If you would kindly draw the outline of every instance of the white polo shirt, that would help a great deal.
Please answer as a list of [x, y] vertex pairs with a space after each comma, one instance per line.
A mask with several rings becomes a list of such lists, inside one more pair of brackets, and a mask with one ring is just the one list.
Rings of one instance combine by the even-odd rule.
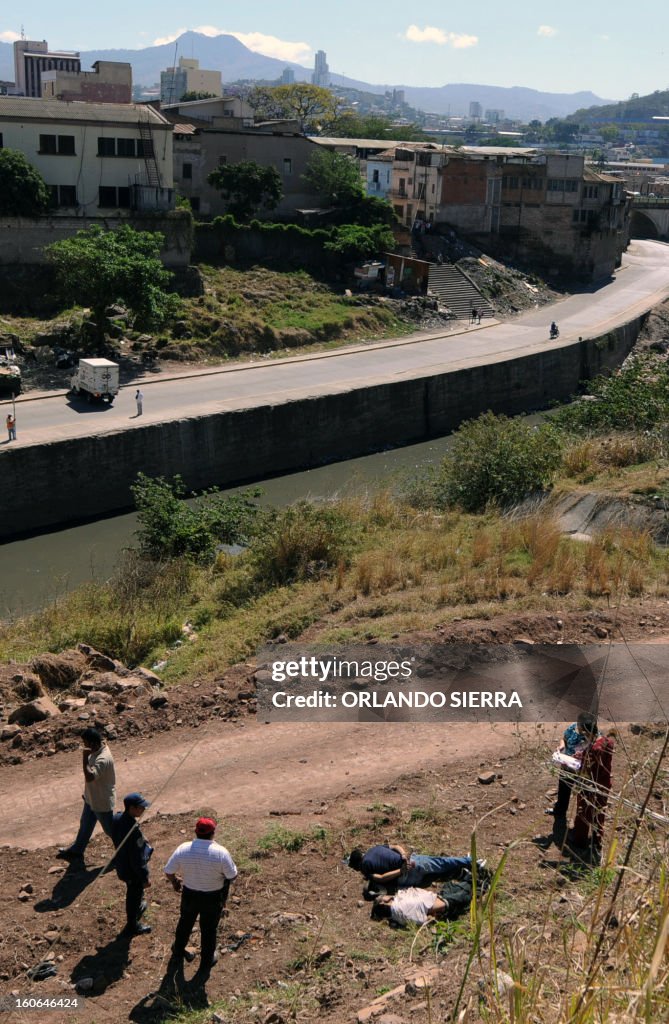
[[434, 905], [438, 897], [436, 891], [412, 887], [402, 889], [395, 895], [391, 904], [391, 918], [397, 923], [405, 926], [408, 922], [423, 924], [427, 921], [429, 916], [428, 912]]
[[180, 845], [170, 857], [164, 869], [166, 874], [180, 873], [185, 887], [191, 890], [203, 892], [212, 892], [221, 890], [226, 880], [233, 881], [237, 876], [237, 869], [227, 849], [210, 839], [196, 839]]

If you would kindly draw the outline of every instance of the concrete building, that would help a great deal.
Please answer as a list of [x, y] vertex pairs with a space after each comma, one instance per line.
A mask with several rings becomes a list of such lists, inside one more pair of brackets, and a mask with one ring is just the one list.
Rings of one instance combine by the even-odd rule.
[[319, 50], [315, 56], [314, 70], [312, 76], [312, 84], [322, 87], [328, 88], [330, 84], [329, 68], [325, 51]]
[[486, 109], [485, 114], [485, 121], [491, 124], [497, 124], [504, 121], [505, 113], [503, 109], [490, 108], [492, 109]]
[[61, 70], [43, 71], [41, 75], [42, 98], [49, 99], [55, 98], [64, 101], [82, 101], [92, 103], [130, 103], [132, 99], [132, 68], [130, 63], [120, 62], [98, 61], [93, 64], [93, 71], [65, 71]]
[[282, 73], [280, 80], [280, 85], [287, 85], [294, 84], [295, 80], [295, 75], [294, 71], [290, 68], [285, 68]]
[[[630, 204], [620, 181], [585, 165], [583, 154], [546, 153], [531, 149], [509, 149], [505, 147], [478, 147], [448, 148], [428, 143], [395, 143], [382, 153], [366, 154], [367, 194], [386, 195], [403, 225], [410, 228], [417, 219], [433, 224], [433, 234], [452, 228], [492, 255], [517, 258], [547, 274], [593, 280], [609, 276], [619, 263], [629, 238]], [[342, 147], [356, 140], [339, 140]], [[390, 170], [390, 188], [385, 184]]]
[[280, 175], [284, 194], [282, 199], [271, 215], [273, 219], [293, 218], [298, 210], [313, 210], [320, 206], [320, 197], [309, 189], [303, 178], [312, 155], [318, 151], [315, 143], [301, 134], [296, 123], [270, 122], [253, 126], [251, 121], [246, 127], [227, 121], [208, 122], [185, 116], [183, 105], [181, 114], [167, 110], [165, 114], [172, 119], [174, 126], [174, 183], [179, 192], [189, 199], [194, 212], [203, 220], [226, 214], [227, 205], [218, 190], [207, 182], [208, 174], [221, 165], [252, 161], [264, 166], [274, 166]]
[[41, 77], [44, 72], [54, 71], [78, 72], [82, 69], [79, 52], [69, 51], [50, 51], [46, 41], [33, 41], [21, 39], [13, 43], [16, 91], [20, 95], [39, 99], [42, 95]]
[[393, 155], [392, 151], [369, 157], [366, 162], [366, 190], [368, 195], [385, 200], [390, 198], [392, 183]]
[[481, 120], [483, 112], [482, 104], [476, 101], [472, 101], [469, 105], [469, 115], [470, 119], [475, 120]]
[[160, 95], [161, 103], [178, 103], [186, 93], [207, 93], [217, 97], [222, 96], [222, 76], [220, 71], [200, 69], [198, 59], [183, 58], [179, 59], [178, 67], [169, 68], [161, 73], [160, 86]]
[[63, 103], [57, 99], [7, 98], [0, 103], [0, 146], [22, 152], [41, 174], [51, 191], [55, 209], [67, 216], [74, 212], [83, 217], [103, 217], [126, 214], [133, 210], [165, 210], [174, 205], [173, 180], [172, 126], [158, 111], [149, 106], [129, 104], [93, 104], [81, 102]]
[[178, 115], [178, 120], [188, 120], [194, 117], [199, 122], [205, 122], [212, 127], [222, 127], [226, 129], [249, 127], [253, 127], [254, 119], [254, 108], [245, 100], [237, 96], [220, 96], [215, 98], [160, 104], [160, 108], [171, 121]]

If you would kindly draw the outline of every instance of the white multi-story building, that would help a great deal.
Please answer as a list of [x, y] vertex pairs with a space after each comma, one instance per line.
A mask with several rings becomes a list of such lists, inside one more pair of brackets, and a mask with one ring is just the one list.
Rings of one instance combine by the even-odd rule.
[[133, 210], [168, 209], [173, 205], [173, 172], [172, 125], [153, 107], [133, 104], [98, 104], [26, 98], [4, 97], [0, 105], [0, 147], [20, 151], [40, 173], [49, 187], [56, 212], [92, 217]]
[[220, 71], [201, 69], [197, 59], [191, 59], [181, 57], [177, 67], [169, 68], [161, 73], [160, 85], [161, 89], [161, 103], [178, 103], [187, 93], [204, 93], [217, 97], [222, 96], [222, 75]]
[[314, 70], [312, 76], [312, 84], [325, 88], [329, 87], [330, 83], [329, 68], [325, 51], [319, 50], [315, 56], [315, 61]]
[[15, 89], [19, 95], [37, 98], [42, 97], [42, 73], [49, 71], [81, 72], [81, 62], [79, 53], [72, 51], [50, 51], [46, 41], [33, 41], [21, 39], [14, 42]]

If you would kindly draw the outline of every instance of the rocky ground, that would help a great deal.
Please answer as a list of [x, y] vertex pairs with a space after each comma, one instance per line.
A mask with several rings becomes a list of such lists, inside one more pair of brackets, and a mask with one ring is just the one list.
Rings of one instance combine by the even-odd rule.
[[[585, 921], [592, 907], [592, 889], [555, 847], [539, 848], [530, 840], [547, 832], [542, 810], [555, 791], [547, 760], [560, 729], [551, 725], [521, 739], [508, 735], [507, 750], [496, 758], [489, 753], [490, 726], [478, 726], [475, 741], [478, 752], [463, 758], [447, 756], [444, 768], [414, 769], [372, 786], [352, 787], [329, 801], [306, 800], [299, 794], [276, 793], [276, 810], [264, 815], [244, 806], [222, 823], [219, 837], [234, 854], [241, 871], [221, 927], [219, 960], [206, 991], [215, 1008], [197, 1021], [275, 1024], [314, 1020], [338, 1024], [376, 1020], [378, 1024], [422, 1024], [449, 1019], [470, 950], [467, 921], [416, 935], [372, 920], [361, 895], [360, 878], [342, 864], [342, 856], [354, 845], [404, 838], [415, 848], [462, 854], [469, 849], [471, 832], [478, 821], [478, 852], [494, 867], [506, 849], [516, 842], [498, 894], [501, 934], [536, 919], [537, 903], [544, 905], [542, 963], [557, 957], [555, 984], [560, 985], [561, 962], [578, 953], [578, 921]], [[155, 998], [169, 955], [178, 901], [161, 877], [161, 868], [174, 846], [190, 836], [196, 809], [217, 812], [194, 793], [192, 815], [173, 816], [152, 809], [143, 827], [155, 850], [147, 920], [154, 931], [129, 943], [117, 937], [123, 921], [120, 883], [113, 874], [97, 875], [109, 852], [107, 840], [99, 835], [90, 846], [86, 869], [67, 868], [47, 845], [32, 851], [4, 847], [0, 870], [4, 922], [0, 936], [0, 981], [3, 992], [71, 998], [79, 992], [87, 996], [85, 1007], [74, 1014], [27, 1015], [15, 1019], [111, 1024], [127, 1020], [152, 1022], [170, 1019], [169, 1007]], [[475, 963], [463, 989], [468, 1021], [485, 1019], [479, 982], [489, 969], [490, 940], [484, 938], [482, 961]], [[46, 959], [58, 973], [42, 982], [30, 982], [25, 972]], [[565, 921], [577, 925], [568, 934], [567, 958], [561, 944]], [[665, 785], [653, 805], [662, 808], [668, 799]], [[509, 969], [503, 952], [499, 949], [498, 971]], [[625, 743], [638, 742], [626, 733]]]
[[[252, 662], [238, 664], [209, 680], [164, 688], [158, 673], [142, 667], [131, 669], [82, 643], [77, 649], [56, 655], [46, 653], [26, 664], [0, 665], [0, 765], [18, 765], [27, 760], [49, 758], [79, 746], [79, 733], [87, 726], [95, 726], [113, 741], [183, 730], [214, 720], [238, 722], [256, 714], [256, 665]], [[402, 635], [402, 644], [466, 643], [479, 644], [544, 643], [548, 644], [599, 643], [610, 640], [653, 641], [669, 633], [669, 603], [645, 601], [637, 606], [565, 613], [560, 617], [548, 613], [498, 615], [491, 619], [455, 620], [435, 630]], [[303, 634], [305, 644], [318, 635], [318, 623]]]

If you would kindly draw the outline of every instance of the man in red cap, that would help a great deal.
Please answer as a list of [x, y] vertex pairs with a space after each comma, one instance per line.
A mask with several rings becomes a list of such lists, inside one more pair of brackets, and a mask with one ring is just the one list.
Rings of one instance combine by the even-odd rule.
[[181, 892], [180, 918], [177, 925], [168, 974], [175, 975], [182, 971], [185, 949], [195, 923], [199, 916], [201, 939], [200, 965], [192, 980], [194, 986], [203, 987], [208, 979], [214, 962], [219, 921], [226, 902], [230, 884], [237, 876], [237, 869], [227, 849], [213, 841], [217, 823], [212, 818], [199, 818], [195, 827], [196, 839], [182, 844], [174, 851], [164, 868], [165, 873], [176, 892]]

